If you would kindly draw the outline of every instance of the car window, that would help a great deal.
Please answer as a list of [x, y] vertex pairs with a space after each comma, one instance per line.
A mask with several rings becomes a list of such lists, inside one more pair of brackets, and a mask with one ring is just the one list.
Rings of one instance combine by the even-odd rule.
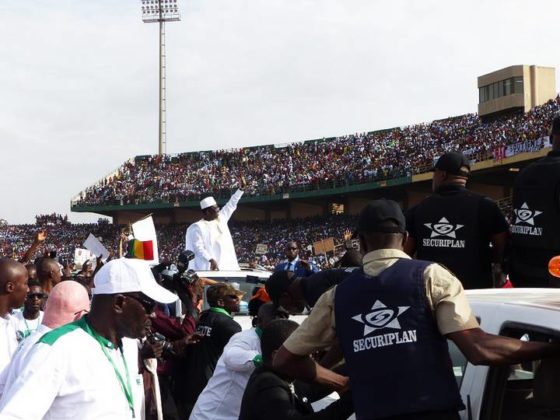
[[[503, 367], [493, 367], [489, 369], [484, 395], [480, 419], [519, 420], [546, 419], [560, 419], [560, 359], [546, 359]], [[560, 337], [560, 332], [545, 330], [538, 327], [517, 325], [507, 327], [502, 330], [501, 335], [517, 338], [524, 341], [545, 342], [558, 341]]]
[[[256, 276], [247, 275], [245, 276], [241, 276], [235, 277], [231, 276], [223, 277], [217, 276], [207, 277], [219, 282], [236, 283], [236, 287], [245, 293], [240, 302], [240, 312], [236, 315], [248, 315], [248, 303], [257, 287], [264, 287], [265, 278], [260, 278]], [[203, 310], [210, 308], [209, 307], [206, 302], [206, 298], [205, 297]], [[208, 285], [205, 289], [205, 295], [206, 297], [206, 291]]]

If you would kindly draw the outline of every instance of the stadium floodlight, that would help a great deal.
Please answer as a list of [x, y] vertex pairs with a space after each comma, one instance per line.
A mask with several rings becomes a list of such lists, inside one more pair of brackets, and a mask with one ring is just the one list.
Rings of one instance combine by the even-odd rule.
[[159, 142], [158, 153], [161, 155], [165, 153], [166, 145], [166, 59], [165, 36], [165, 22], [180, 21], [179, 9], [177, 0], [141, 0], [142, 6], [142, 19], [144, 23], [151, 23], [158, 22], [160, 27], [159, 34]]

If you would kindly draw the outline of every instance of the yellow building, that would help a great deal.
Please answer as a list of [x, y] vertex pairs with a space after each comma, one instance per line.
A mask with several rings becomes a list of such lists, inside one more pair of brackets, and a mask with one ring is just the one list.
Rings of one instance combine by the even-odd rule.
[[479, 100], [478, 109], [479, 116], [484, 119], [510, 112], [521, 111], [526, 112], [536, 106], [543, 104], [556, 96], [555, 68], [532, 65], [516, 65], [495, 71], [478, 77]]

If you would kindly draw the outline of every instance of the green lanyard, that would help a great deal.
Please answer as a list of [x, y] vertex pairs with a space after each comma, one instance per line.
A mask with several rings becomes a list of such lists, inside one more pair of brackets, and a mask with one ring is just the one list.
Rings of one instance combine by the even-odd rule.
[[210, 310], [211, 312], [224, 314], [225, 315], [231, 318], [233, 318], [231, 314], [229, 313], [224, 309], [220, 307], [211, 307]]
[[255, 330], [255, 332], [259, 339], [263, 338], [262, 337], [263, 330], [259, 327], [256, 327]]
[[129, 372], [126, 360], [124, 356], [122, 346], [119, 348], [125, 369], [126, 375], [126, 384], [121, 374], [115, 364], [112, 358], [107, 351], [106, 347], [112, 348], [112, 343], [105, 338], [101, 336], [94, 331], [83, 317], [84, 321], [80, 326], [83, 330], [95, 339], [99, 344], [104, 354], [112, 366], [125, 395], [130, 409], [132, 413], [132, 417], [135, 418], [135, 413], [132, 389]]
[[[32, 330], [29, 326], [25, 317], [23, 316], [24, 323], [26, 328], [26, 330], [23, 334], [23, 338], [25, 338], [29, 336], [34, 331], [36, 331], [38, 326], [34, 329]], [[38, 318], [37, 319], [38, 321]]]

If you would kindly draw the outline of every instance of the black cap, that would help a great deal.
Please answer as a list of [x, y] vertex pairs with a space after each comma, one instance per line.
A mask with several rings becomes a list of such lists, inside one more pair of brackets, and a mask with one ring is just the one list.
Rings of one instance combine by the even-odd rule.
[[[435, 164], [434, 169], [442, 170], [454, 175], [468, 176], [470, 172], [470, 162], [462, 153], [458, 152], [449, 152], [442, 155]], [[467, 169], [463, 168], [466, 167]]]
[[277, 304], [281, 296], [285, 293], [296, 278], [296, 277], [287, 271], [279, 271], [281, 272], [276, 272], [271, 275], [266, 282], [265, 287], [266, 291], [274, 303]]
[[400, 207], [395, 201], [387, 200], [382, 198], [371, 202], [361, 211], [358, 221], [358, 232], [363, 233], [379, 232], [382, 233], [404, 233], [406, 229], [406, 224], [404, 215]]
[[555, 114], [552, 121], [551, 130], [550, 134], [553, 135], [560, 135], [560, 112], [559, 112]]

